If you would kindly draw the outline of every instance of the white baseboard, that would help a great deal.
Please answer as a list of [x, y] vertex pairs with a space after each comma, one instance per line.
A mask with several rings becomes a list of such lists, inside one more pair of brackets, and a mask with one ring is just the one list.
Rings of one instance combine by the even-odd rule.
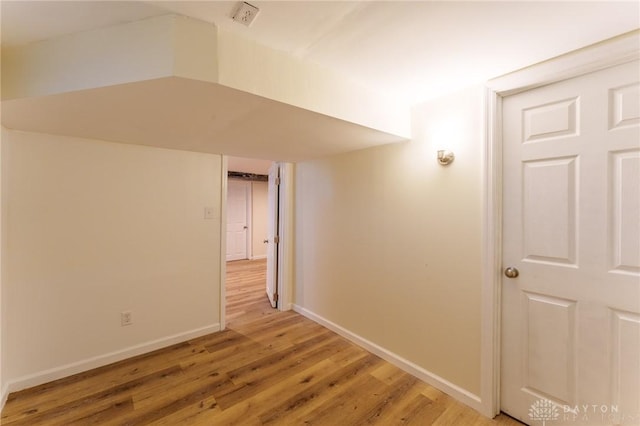
[[66, 377], [146, 353], [212, 333], [220, 331], [220, 324], [212, 324], [207, 326], [191, 330], [129, 347], [116, 351], [57, 367], [42, 371], [15, 379], [9, 381], [2, 390], [3, 402], [7, 398], [9, 393], [25, 389]]
[[293, 310], [333, 331], [363, 348], [385, 360], [463, 403], [482, 413], [484, 412], [482, 402], [480, 397], [419, 366], [384, 348], [306, 309], [293, 303]]
[[252, 256], [251, 259], [252, 260], [259, 260], [266, 259], [267, 257], [266, 253], [265, 255]]
[[1, 386], [0, 393], [0, 413], [4, 407], [7, 400], [9, 394], [8, 385], [3, 385], [5, 386]]

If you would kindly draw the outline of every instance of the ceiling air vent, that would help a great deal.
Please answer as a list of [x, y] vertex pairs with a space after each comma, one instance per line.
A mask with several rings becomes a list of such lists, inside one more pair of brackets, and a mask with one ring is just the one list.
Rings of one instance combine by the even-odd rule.
[[241, 2], [236, 11], [232, 17], [233, 20], [242, 24], [246, 26], [250, 26], [255, 19], [260, 10], [256, 7], [246, 2]]

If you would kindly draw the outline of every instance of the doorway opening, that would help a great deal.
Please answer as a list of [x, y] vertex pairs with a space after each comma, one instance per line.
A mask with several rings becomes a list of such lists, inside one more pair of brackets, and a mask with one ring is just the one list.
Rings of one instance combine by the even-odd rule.
[[221, 320], [232, 321], [236, 317], [245, 315], [249, 311], [264, 312], [266, 303], [269, 309], [282, 309], [279, 290], [282, 286], [283, 249], [281, 239], [283, 231], [283, 217], [281, 213], [285, 199], [280, 188], [282, 164], [269, 161], [234, 157], [227, 157], [226, 226], [226, 247], [224, 260], [226, 265], [226, 269], [222, 299], [224, 306]]

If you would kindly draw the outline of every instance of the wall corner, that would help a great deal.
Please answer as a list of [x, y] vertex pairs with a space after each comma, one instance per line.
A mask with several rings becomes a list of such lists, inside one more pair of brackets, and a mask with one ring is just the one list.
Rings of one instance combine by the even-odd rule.
[[218, 30], [214, 24], [182, 16], [175, 16], [172, 28], [173, 34], [173, 76], [215, 83], [218, 83]]

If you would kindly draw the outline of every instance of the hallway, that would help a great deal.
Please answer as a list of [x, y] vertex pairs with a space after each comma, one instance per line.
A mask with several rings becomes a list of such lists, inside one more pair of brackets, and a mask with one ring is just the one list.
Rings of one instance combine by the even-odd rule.
[[265, 295], [265, 261], [238, 261], [227, 264], [227, 327], [225, 331], [208, 335], [10, 395], [1, 418], [2, 425], [179, 425], [338, 425], [380, 424], [385, 425], [520, 425], [515, 420], [503, 415], [491, 420], [323, 327], [292, 311], [281, 312], [271, 308]]
[[[265, 354], [274, 353], [242, 367], [244, 371], [251, 369], [258, 388], [266, 388], [249, 399], [261, 401], [253, 408], [260, 413], [254, 424], [290, 424], [347, 425], [374, 424], [389, 425], [404, 424], [427, 425], [522, 425], [504, 414], [493, 420], [488, 419], [443, 393], [331, 332], [323, 327], [293, 312], [280, 312], [272, 309], [265, 294], [266, 261], [246, 261], [227, 262], [227, 328], [260, 343]], [[310, 367], [298, 373], [302, 365]], [[265, 383], [274, 383], [269, 389]], [[310, 358], [315, 360], [313, 365], [309, 363]]]

